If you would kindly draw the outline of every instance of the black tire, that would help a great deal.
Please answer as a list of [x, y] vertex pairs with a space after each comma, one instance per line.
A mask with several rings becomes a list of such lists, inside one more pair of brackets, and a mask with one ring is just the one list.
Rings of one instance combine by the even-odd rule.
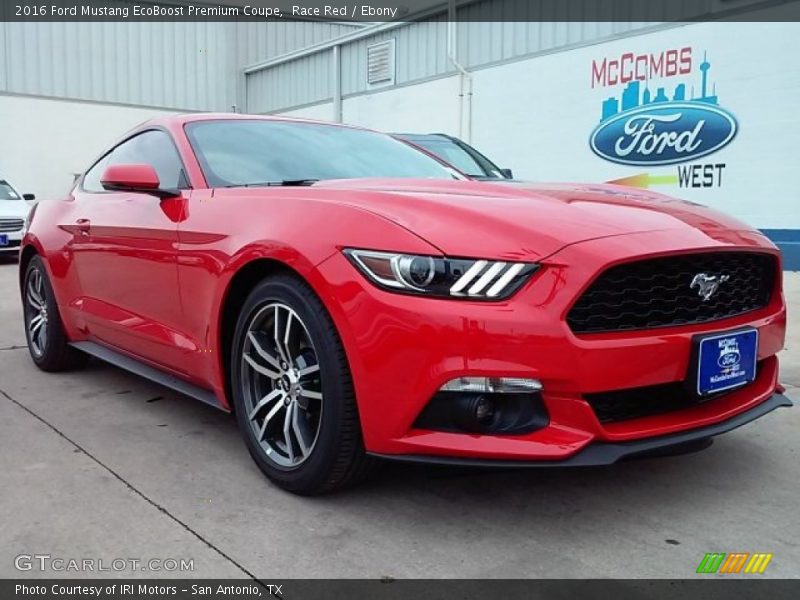
[[[281, 488], [298, 495], [315, 495], [334, 491], [355, 484], [367, 476], [375, 462], [365, 451], [352, 380], [346, 356], [337, 331], [324, 306], [310, 287], [297, 277], [282, 274], [270, 277], [259, 283], [250, 293], [239, 314], [234, 335], [230, 369], [232, 381], [231, 387], [238, 424], [253, 459], [266, 476]], [[249, 417], [245, 396], [246, 385], [240, 376], [246, 336], [251, 324], [265, 307], [276, 303], [288, 306], [299, 317], [313, 344], [321, 378], [322, 406], [317, 435], [312, 449], [303, 462], [297, 466], [280, 465], [272, 459], [257, 438]]]
[[[79, 368], [85, 365], [88, 359], [88, 355], [69, 346], [52, 287], [42, 260], [39, 256], [34, 256], [27, 265], [22, 290], [23, 312], [26, 338], [29, 352], [34, 363], [43, 371], [55, 372]], [[28, 297], [28, 291], [33, 279], [41, 276], [41, 291], [46, 309], [46, 321], [44, 325], [44, 335], [33, 342], [30, 324], [33, 319], [40, 315], [40, 311], [30, 304]]]

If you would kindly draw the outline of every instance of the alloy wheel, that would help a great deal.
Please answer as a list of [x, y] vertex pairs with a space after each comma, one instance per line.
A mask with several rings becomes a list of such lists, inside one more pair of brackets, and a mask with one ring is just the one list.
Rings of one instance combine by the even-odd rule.
[[293, 309], [283, 303], [270, 303], [259, 310], [251, 320], [244, 336], [240, 367], [240, 381], [249, 425], [256, 440], [268, 458], [281, 468], [292, 469], [304, 463], [312, 453], [319, 435], [323, 408], [322, 382], [317, 354], [305, 324]]
[[31, 348], [36, 356], [43, 355], [47, 341], [48, 325], [47, 294], [46, 288], [41, 270], [37, 268], [31, 271], [27, 283], [25, 296], [26, 300], [27, 330]]

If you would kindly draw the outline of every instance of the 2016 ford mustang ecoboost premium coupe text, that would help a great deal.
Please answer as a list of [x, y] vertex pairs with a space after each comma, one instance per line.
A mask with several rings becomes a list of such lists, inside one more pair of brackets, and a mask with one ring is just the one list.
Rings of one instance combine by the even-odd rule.
[[609, 464], [627, 456], [659, 454], [703, 446], [712, 437], [790, 403], [779, 384], [777, 352], [783, 347], [786, 320], [779, 251], [758, 231], [713, 210], [660, 195], [609, 185], [558, 185], [474, 182], [436, 159], [384, 134], [335, 124], [231, 115], [191, 115], [154, 120], [135, 129], [94, 162], [63, 200], [39, 202], [29, 217], [22, 245], [20, 279], [28, 344], [33, 361], [46, 372], [77, 366], [91, 354], [235, 414], [250, 452], [264, 473], [284, 489], [306, 494], [329, 491], [360, 479], [377, 456], [434, 463], [545, 466]]

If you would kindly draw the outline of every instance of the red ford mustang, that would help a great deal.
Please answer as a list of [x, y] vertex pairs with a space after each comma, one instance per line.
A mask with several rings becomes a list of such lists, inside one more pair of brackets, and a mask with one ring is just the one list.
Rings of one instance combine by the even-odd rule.
[[542, 185], [469, 181], [437, 160], [383, 134], [334, 124], [230, 115], [190, 115], [148, 122], [130, 133], [97, 160], [64, 199], [39, 203], [29, 218], [21, 250], [21, 286], [28, 343], [33, 362], [48, 372], [79, 365], [91, 354], [235, 414], [249, 449], [259, 468], [284, 489], [307, 494], [332, 490], [360, 479], [377, 456], [440, 463], [516, 466], [606, 465], [628, 456], [672, 452], [705, 445], [710, 438], [791, 403], [781, 392], [776, 354], [783, 347], [786, 318], [779, 252], [759, 231], [707, 208], [659, 195], [608, 185]]

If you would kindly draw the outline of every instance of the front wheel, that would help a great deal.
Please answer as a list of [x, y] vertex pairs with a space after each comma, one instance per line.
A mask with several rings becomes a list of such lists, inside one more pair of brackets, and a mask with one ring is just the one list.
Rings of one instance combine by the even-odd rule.
[[238, 422], [251, 455], [264, 473], [279, 486], [291, 492], [308, 495], [332, 491], [356, 482], [366, 474], [372, 462], [365, 453], [351, 377], [344, 350], [335, 327], [321, 302], [306, 284], [292, 276], [281, 275], [266, 279], [254, 288], [245, 303], [238, 319], [231, 356], [232, 391]]

